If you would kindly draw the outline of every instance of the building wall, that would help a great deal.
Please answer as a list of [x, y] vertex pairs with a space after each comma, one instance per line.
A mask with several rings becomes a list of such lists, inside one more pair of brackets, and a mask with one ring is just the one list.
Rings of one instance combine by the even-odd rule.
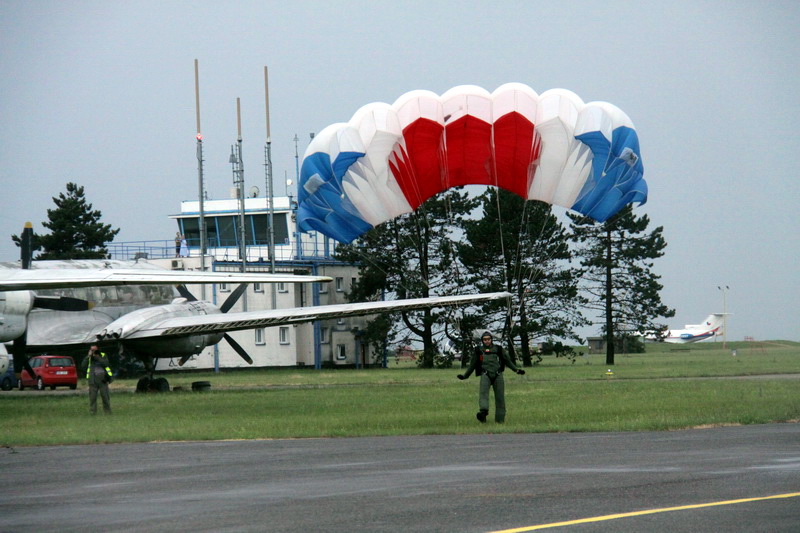
[[[275, 197], [272, 220], [285, 238], [275, 242], [274, 253], [276, 272], [283, 273], [302, 272], [307, 274], [329, 276], [336, 280], [329, 284], [287, 284], [283, 290], [274, 284], [248, 287], [245, 295], [233, 307], [230, 312], [272, 309], [275, 290], [275, 309], [347, 303], [346, 296], [359, 272], [356, 266], [335, 261], [333, 257], [336, 243], [318, 232], [297, 233], [295, 214], [296, 204], [290, 197]], [[253, 367], [313, 366], [319, 361], [323, 367], [369, 363], [369, 357], [358, 341], [357, 331], [362, 330], [367, 322], [366, 317], [352, 317], [343, 319], [236, 332], [228, 334], [253, 358]], [[240, 271], [239, 247], [235, 245], [240, 236], [239, 232], [227, 232], [224, 240], [218, 222], [226, 227], [239, 224], [240, 204], [238, 198], [204, 201], [204, 214], [207, 221], [213, 221], [216, 238], [208, 241], [206, 270]], [[268, 203], [266, 198], [246, 198], [244, 202], [245, 217], [249, 235], [245, 252], [248, 272], [270, 272], [270, 249], [263, 236], [268, 235]], [[190, 201], [181, 203], [181, 213], [170, 217], [176, 221], [179, 229], [190, 228], [188, 257], [173, 257], [173, 249], [164, 259], [150, 259], [165, 268], [200, 270], [202, 265], [199, 255], [199, 201]], [[185, 364], [184, 368], [199, 369], [250, 367], [223, 338], [216, 346], [208, 348]], [[207, 285], [205, 289], [205, 299], [221, 306], [234, 287]], [[157, 369], [177, 368], [177, 361], [160, 360]], [[201, 298], [202, 287], [189, 288], [197, 298]]]

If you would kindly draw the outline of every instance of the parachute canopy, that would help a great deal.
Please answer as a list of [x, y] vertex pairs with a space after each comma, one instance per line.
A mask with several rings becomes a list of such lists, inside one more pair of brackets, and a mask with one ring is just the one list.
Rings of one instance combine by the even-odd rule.
[[491, 93], [477, 86], [458, 86], [439, 96], [427, 90], [410, 91], [391, 104], [371, 103], [358, 110], [348, 123], [337, 123], [324, 128], [310, 143], [303, 158], [298, 195], [298, 223], [301, 231], [318, 231], [341, 242], [350, 242], [378, 224], [411, 211], [436, 194], [456, 186], [475, 184], [499, 186], [525, 199], [538, 200], [570, 209], [602, 223], [630, 202], [646, 203], [647, 191], [637, 134], [628, 115], [608, 102], [583, 102], [574, 92], [553, 88], [539, 95], [527, 85], [512, 83], [503, 85]]

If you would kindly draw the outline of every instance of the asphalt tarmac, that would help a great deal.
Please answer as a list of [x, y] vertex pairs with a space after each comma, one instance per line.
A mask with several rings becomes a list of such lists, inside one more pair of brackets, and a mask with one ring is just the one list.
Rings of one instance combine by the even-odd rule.
[[446, 532], [528, 531], [542, 529], [583, 532], [609, 531], [622, 532], [663, 531], [800, 532], [800, 423], [699, 429], [665, 432], [470, 435], [57, 446], [0, 449], [0, 532], [45, 531], [107, 531]]

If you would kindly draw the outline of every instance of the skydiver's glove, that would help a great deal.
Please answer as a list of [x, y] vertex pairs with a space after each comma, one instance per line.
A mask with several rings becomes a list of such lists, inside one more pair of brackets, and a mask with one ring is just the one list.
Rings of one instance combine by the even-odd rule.
[[457, 377], [460, 381], [461, 380], [468, 379], [462, 374], [457, 375]]
[[515, 372], [519, 375], [525, 375], [525, 370], [521, 369], [519, 369]]
[[107, 383], [110, 384], [113, 382], [113, 378], [112, 376], [108, 376], [106, 380]]

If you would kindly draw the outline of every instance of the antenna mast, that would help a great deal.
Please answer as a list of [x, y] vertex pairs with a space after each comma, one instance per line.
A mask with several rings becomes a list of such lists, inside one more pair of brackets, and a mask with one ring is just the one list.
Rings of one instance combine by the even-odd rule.
[[[275, 274], [275, 253], [274, 230], [274, 200], [273, 181], [271, 157], [271, 137], [269, 107], [268, 70], [267, 66], [264, 66], [265, 100], [266, 124], [265, 166], [268, 205], [269, 245], [270, 272]], [[274, 310], [277, 306], [276, 297], [276, 289], [273, 283], [272, 294], [272, 307]]]
[[[200, 245], [201, 267], [201, 271], [206, 271], [205, 261], [207, 250], [207, 243], [206, 224], [204, 216], [204, 200], [205, 194], [204, 185], [203, 162], [203, 151], [200, 114], [199, 79], [199, 71], [198, 60], [194, 59], [195, 79], [196, 107], [196, 154], [198, 162], [199, 216]], [[201, 284], [201, 299], [206, 300], [206, 289], [205, 284]]]
[[246, 272], [246, 254], [245, 205], [244, 176], [242, 150], [241, 115], [240, 108], [240, 98], [236, 97], [237, 127], [237, 144], [232, 147], [231, 155], [229, 160], [233, 167], [233, 176], [238, 198], [239, 210], [239, 252], [242, 272]]

